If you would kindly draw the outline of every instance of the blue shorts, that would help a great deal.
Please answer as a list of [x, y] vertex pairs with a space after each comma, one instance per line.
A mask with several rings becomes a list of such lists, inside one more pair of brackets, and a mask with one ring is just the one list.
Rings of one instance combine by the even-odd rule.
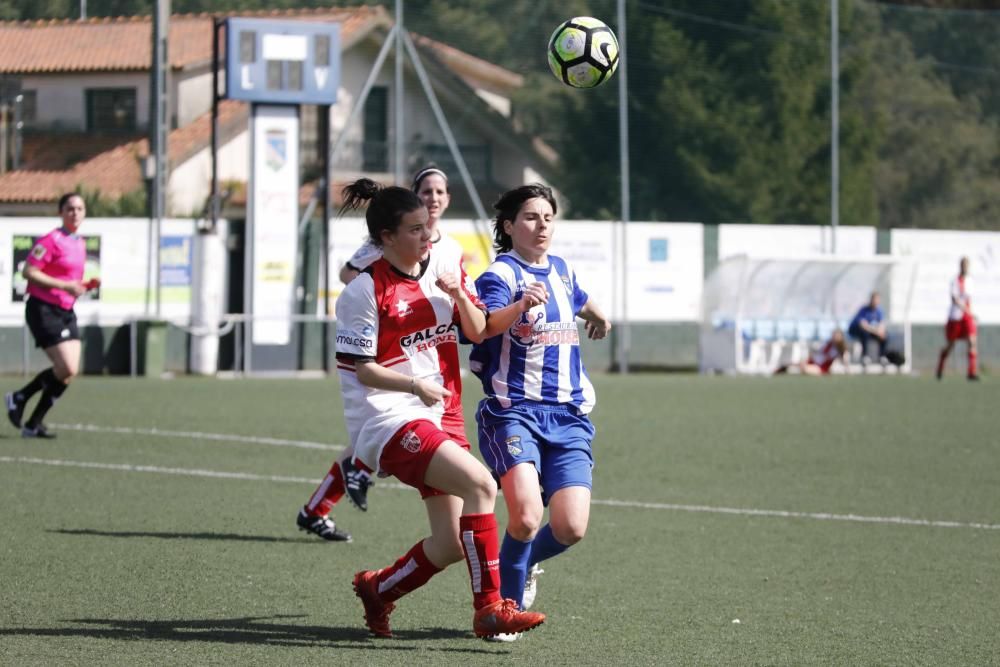
[[591, 444], [596, 430], [587, 416], [578, 414], [573, 406], [565, 405], [516, 404], [504, 409], [494, 400], [486, 399], [480, 402], [476, 415], [480, 451], [486, 464], [498, 479], [517, 464], [531, 462], [538, 473], [545, 504], [557, 490], [572, 486], [580, 486], [592, 489], [593, 458]]

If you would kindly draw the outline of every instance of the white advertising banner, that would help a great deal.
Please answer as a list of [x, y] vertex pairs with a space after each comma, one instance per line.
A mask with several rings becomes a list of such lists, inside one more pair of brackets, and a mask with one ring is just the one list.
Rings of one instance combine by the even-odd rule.
[[[833, 245], [831, 226], [740, 224], [723, 224], [718, 227], [718, 256], [720, 260], [743, 254], [753, 258], [769, 257], [774, 258], [795, 258], [812, 255], [830, 254]], [[838, 226], [836, 236], [837, 256], [865, 257], [875, 255], [877, 250], [876, 229], [871, 227]]]
[[297, 106], [256, 105], [251, 123], [253, 136], [250, 211], [248, 216], [252, 229], [252, 261], [249, 268], [251, 299], [250, 311], [256, 318], [252, 326], [252, 343], [259, 345], [287, 345], [291, 339], [291, 321], [285, 318], [292, 314], [295, 302], [295, 277], [298, 234], [299, 144], [299, 123]]
[[[943, 325], [948, 317], [950, 302], [950, 283], [958, 276], [960, 258], [969, 257], [970, 294], [973, 313], [981, 324], [1000, 324], [1000, 232], [894, 229], [891, 233], [891, 251], [894, 256], [909, 258], [918, 262], [917, 276], [912, 298], [910, 314], [914, 323]], [[901, 300], [894, 294], [893, 305]]]
[[637, 322], [668, 321], [694, 321], [699, 319], [704, 271], [703, 225], [693, 223], [647, 223], [635, 222], [627, 224], [627, 310], [629, 320]]
[[[79, 297], [74, 309], [81, 324], [118, 325], [130, 318], [156, 317], [156, 278], [149, 273], [150, 220], [142, 218], [86, 218], [78, 232], [86, 242], [87, 256], [84, 279], [100, 277], [101, 285]], [[161, 224], [159, 249], [160, 303], [159, 316], [165, 319], [186, 320], [191, 313], [192, 259], [195, 221], [188, 219], [164, 219]], [[21, 275], [26, 257], [36, 240], [61, 225], [59, 218], [14, 218], [3, 219], [0, 234], [0, 317], [5, 325], [23, 320], [26, 283]]]
[[[699, 317], [703, 274], [703, 230], [701, 224], [655, 223], [630, 223], [628, 227], [628, 309], [630, 319], [637, 321], [694, 321]], [[567, 260], [577, 273], [579, 284], [610, 317], [618, 312], [614, 297], [613, 222], [561, 221], [557, 222], [550, 252]], [[330, 309], [333, 313], [336, 298], [344, 288], [338, 277], [339, 271], [367, 236], [364, 220], [359, 218], [341, 218], [332, 221], [330, 227], [331, 246], [327, 255], [331, 266]], [[464, 260], [467, 273], [475, 279], [489, 264], [488, 248], [492, 248], [492, 227], [483, 227], [480, 234], [472, 220], [441, 220], [440, 229], [459, 242], [465, 251]]]

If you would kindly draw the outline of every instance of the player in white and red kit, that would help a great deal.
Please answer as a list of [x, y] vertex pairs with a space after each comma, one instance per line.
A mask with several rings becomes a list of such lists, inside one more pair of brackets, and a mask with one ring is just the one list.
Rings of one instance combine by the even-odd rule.
[[[836, 329], [829, 340], [818, 350], [811, 352], [807, 360], [798, 364], [799, 371], [805, 375], [817, 376], [830, 374], [833, 363], [839, 360], [843, 361], [846, 354], [846, 341], [842, 330]], [[783, 365], [776, 370], [775, 374], [786, 374], [790, 365]]]
[[[333, 463], [322, 482], [299, 512], [296, 521], [301, 529], [333, 541], [350, 541], [350, 534], [338, 526], [330, 516], [331, 510], [346, 493], [353, 504], [363, 511], [367, 511], [367, 492], [371, 485], [370, 470], [353, 463], [353, 448], [349, 448]], [[413, 180], [412, 189], [420, 198], [428, 212], [428, 229], [431, 234], [431, 252], [437, 260], [457, 272], [462, 265], [464, 252], [462, 246], [438, 227], [439, 220], [450, 204], [450, 193], [446, 173], [433, 166], [428, 166], [417, 172]], [[340, 272], [341, 281], [348, 284], [363, 271], [382, 256], [382, 248], [369, 239], [351, 257]], [[454, 397], [447, 400], [441, 426], [456, 442], [467, 444], [461, 401]]]
[[[458, 331], [477, 343], [489, 330], [486, 315], [469, 279], [435, 258], [428, 248], [427, 210], [413, 191], [395, 187], [382, 188], [366, 178], [345, 187], [345, 209], [354, 209], [369, 201], [366, 218], [371, 239], [382, 248], [384, 254], [346, 288], [338, 300], [336, 350], [346, 422], [355, 457], [376, 473], [392, 476], [419, 490], [429, 517], [431, 533], [389, 567], [355, 573], [353, 585], [364, 606], [366, 624], [375, 636], [390, 637], [389, 616], [396, 600], [419, 587], [444, 568], [464, 558], [469, 569], [474, 605], [473, 630], [480, 638], [528, 630], [544, 622], [543, 614], [520, 611], [514, 601], [502, 599], [499, 593], [497, 526], [493, 510], [497, 490], [488, 470], [440, 426], [446, 399], [461, 396], [458, 369]], [[520, 304], [506, 310], [500, 320], [512, 322]]]
[[979, 380], [977, 369], [977, 324], [971, 308], [970, 283], [968, 274], [969, 262], [968, 257], [962, 257], [960, 261], [960, 273], [951, 283], [949, 317], [945, 329], [946, 344], [940, 351], [936, 374], [937, 379], [942, 379], [945, 362], [957, 340], [966, 340], [968, 345], [968, 357], [967, 378], [972, 381]]
[[[52, 365], [19, 390], [6, 395], [5, 399], [9, 420], [27, 438], [54, 438], [41, 421], [79, 371], [81, 346], [74, 305], [78, 297], [100, 284], [98, 278], [83, 282], [86, 257], [85, 241], [76, 234], [86, 215], [84, 200], [78, 195], [70, 192], [60, 198], [58, 206], [63, 225], [39, 239], [30, 252], [22, 274], [27, 281], [26, 321], [38, 347], [44, 350]], [[21, 425], [27, 401], [40, 390], [41, 397], [28, 420]]]

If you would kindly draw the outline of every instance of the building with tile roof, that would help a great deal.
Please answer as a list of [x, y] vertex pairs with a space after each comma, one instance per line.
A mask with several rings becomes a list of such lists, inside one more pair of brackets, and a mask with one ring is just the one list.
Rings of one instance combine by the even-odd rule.
[[[22, 129], [16, 170], [10, 160], [0, 162], [0, 215], [50, 215], [61, 193], [83, 187], [111, 200], [144, 189], [142, 166], [148, 153], [151, 18], [146, 16], [108, 19], [0, 22], [0, 79], [20, 89]], [[505, 189], [548, 173], [555, 156], [515, 129], [510, 117], [510, 94], [524, 83], [521, 76], [424, 36], [414, 36], [438, 97], [448, 117], [484, 201]], [[335, 180], [345, 181], [363, 174], [391, 183], [393, 80], [391, 66], [381, 72], [358, 124], [345, 130], [344, 124], [393, 21], [381, 6], [238, 13], [245, 16], [314, 21], [335, 21], [341, 24], [341, 84], [338, 103], [331, 108], [332, 133], [348, 132], [344, 148], [335, 165]], [[173, 15], [169, 26], [170, 106], [168, 213], [175, 216], [196, 216], [205, 211], [211, 170], [210, 148], [213, 14]], [[226, 100], [219, 105], [219, 175], [229, 196], [228, 216], [241, 217], [249, 166], [248, 105]], [[458, 174], [411, 65], [405, 78], [407, 168], [432, 160]], [[304, 193], [310, 192], [309, 179], [316, 174], [316, 107], [301, 107]], [[455, 211], [471, 209], [462, 187], [453, 187]]]

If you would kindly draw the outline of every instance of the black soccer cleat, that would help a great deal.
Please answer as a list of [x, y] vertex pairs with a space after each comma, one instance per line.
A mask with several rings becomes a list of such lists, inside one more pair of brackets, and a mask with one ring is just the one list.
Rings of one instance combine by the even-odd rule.
[[21, 398], [19, 393], [13, 392], [5, 394], [5, 401], [9, 420], [14, 427], [20, 429], [22, 425], [23, 412], [24, 412], [26, 401]]
[[328, 541], [351, 542], [352, 540], [351, 534], [338, 528], [333, 520], [328, 517], [322, 516], [309, 516], [304, 510], [300, 510], [296, 522], [299, 528], [304, 531], [312, 533]]
[[341, 462], [341, 468], [344, 475], [344, 483], [348, 497], [352, 504], [362, 511], [367, 511], [368, 506], [367, 499], [367, 493], [369, 488], [375, 484], [369, 473], [363, 470], [356, 468], [350, 458]]
[[21, 430], [22, 438], [56, 439], [56, 434], [49, 432], [44, 424], [39, 424], [38, 426], [32, 427], [25, 425]]

